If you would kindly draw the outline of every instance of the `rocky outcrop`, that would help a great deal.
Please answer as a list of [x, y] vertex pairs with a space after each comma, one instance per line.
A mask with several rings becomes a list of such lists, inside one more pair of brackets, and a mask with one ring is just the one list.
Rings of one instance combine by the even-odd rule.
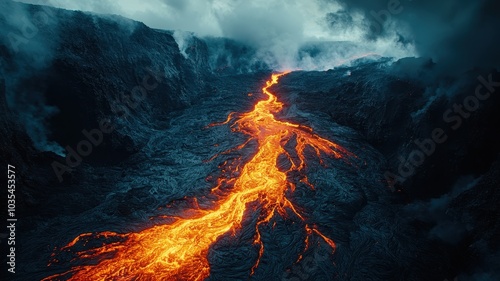
[[[45, 267], [54, 247], [63, 245], [81, 233], [103, 231], [127, 232], [140, 230], [160, 222], [156, 216], [166, 211], [160, 208], [170, 202], [189, 207], [189, 197], [205, 196], [219, 175], [222, 162], [241, 156], [244, 161], [254, 153], [251, 148], [221, 156], [212, 161], [205, 161], [214, 155], [244, 142], [246, 136], [232, 132], [227, 126], [205, 128], [209, 123], [225, 120], [229, 112], [247, 112], [262, 97], [259, 93], [270, 72], [266, 64], [255, 60], [255, 50], [232, 40], [217, 38], [197, 38], [192, 35], [151, 29], [143, 24], [116, 16], [96, 15], [4, 1], [0, 6], [2, 12], [0, 42], [1, 65], [0, 112], [2, 161], [15, 164], [20, 175], [18, 192], [20, 261], [18, 280], [38, 279], [69, 269], [71, 257], [52, 267]], [[327, 159], [325, 169], [312, 156], [307, 177], [316, 184], [316, 191], [300, 185], [290, 197], [304, 212], [308, 219], [336, 241], [338, 248], [334, 255], [327, 254], [319, 239], [312, 242], [317, 246], [306, 251], [302, 262], [294, 263], [303, 247], [304, 234], [299, 221], [278, 219], [276, 227], [265, 226], [262, 231], [266, 252], [253, 279], [258, 280], [392, 280], [449, 280], [457, 276], [481, 276], [495, 273], [492, 261], [498, 258], [497, 189], [498, 185], [499, 99], [493, 93], [455, 129], [457, 122], [443, 119], [444, 114], [456, 104], [462, 104], [475, 94], [479, 76], [495, 81], [500, 80], [498, 73], [478, 69], [454, 78], [434, 72], [433, 63], [422, 59], [406, 59], [395, 62], [389, 58], [365, 59], [327, 71], [297, 71], [285, 76], [274, 90], [286, 106], [279, 118], [307, 124], [322, 136], [339, 143], [358, 156], [346, 161]], [[252, 245], [255, 215], [251, 213], [237, 240], [223, 236], [208, 254], [212, 270], [210, 280], [246, 279], [258, 252]], [[415, 141], [431, 138], [435, 128], [442, 128], [447, 136], [404, 180], [394, 185], [385, 175], [387, 170], [398, 177], [398, 170], [419, 147]], [[54, 161], [68, 166], [67, 147], [80, 154], [81, 161], [58, 178], [53, 169]], [[82, 140], [92, 146], [92, 152], [82, 156]], [[15, 20], [24, 17], [30, 22]]]

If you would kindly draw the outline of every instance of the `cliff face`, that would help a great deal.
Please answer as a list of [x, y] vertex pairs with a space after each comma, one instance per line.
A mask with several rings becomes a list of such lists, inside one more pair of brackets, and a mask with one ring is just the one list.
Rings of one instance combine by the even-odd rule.
[[[143, 24], [115, 16], [95, 15], [3, 1], [0, 5], [1, 102], [1, 160], [18, 167], [19, 245], [19, 280], [39, 279], [68, 269], [70, 257], [53, 267], [46, 266], [53, 248], [65, 244], [80, 233], [107, 230], [121, 232], [138, 231], [158, 222], [148, 218], [159, 214], [158, 208], [170, 202], [205, 195], [221, 172], [218, 167], [225, 159], [205, 162], [210, 156], [245, 142], [245, 136], [231, 132], [226, 126], [203, 129], [210, 123], [225, 120], [229, 112], [247, 112], [261, 98], [260, 89], [270, 73], [265, 63], [254, 60], [254, 49], [230, 40], [217, 38], [197, 38], [191, 35], [151, 29]], [[325, 169], [317, 163], [308, 168], [309, 178], [316, 183], [317, 192], [301, 186], [292, 199], [305, 209], [307, 216], [338, 243], [336, 254], [309, 264], [323, 248], [319, 247], [306, 252], [302, 263], [294, 263], [303, 246], [300, 227], [281, 219], [275, 228], [265, 228], [263, 236], [267, 251], [252, 280], [449, 280], [456, 276], [494, 276], [498, 249], [498, 187], [499, 99], [495, 91], [467, 116], [454, 112], [454, 104], [464, 104], [486, 80], [500, 81], [497, 72], [472, 71], [459, 77], [447, 77], [433, 72], [433, 64], [423, 59], [406, 59], [396, 62], [383, 58], [376, 60], [359, 60], [352, 65], [321, 72], [296, 71], [285, 76], [274, 90], [285, 104], [281, 118], [310, 126], [322, 136], [336, 141], [359, 156], [350, 163], [328, 159]], [[254, 228], [250, 225], [243, 229], [238, 241], [228, 242], [226, 237], [210, 250], [211, 280], [247, 279], [257, 253], [250, 240]], [[432, 139], [436, 128], [442, 128], [448, 138], [429, 152], [431, 145], [418, 146], [424, 139]], [[82, 141], [92, 143], [92, 151], [87, 154], [81, 146]], [[251, 156], [255, 151], [242, 151], [240, 155], [228, 155], [223, 157]], [[70, 148], [82, 159], [68, 158]], [[423, 161], [409, 157], [424, 154]], [[54, 162], [62, 165], [54, 171]]]
[[[110, 141], [101, 146], [106, 148], [95, 154], [107, 158], [106, 152], [130, 153], [131, 146], [137, 145], [140, 139], [129, 140], [126, 135], [133, 131], [140, 136], [141, 125], [147, 125], [149, 118], [159, 121], [166, 121], [169, 113], [184, 108], [194, 101], [204, 90], [207, 73], [207, 63], [198, 59], [184, 59], [174, 39], [169, 32], [155, 31], [140, 23], [115, 16], [100, 17], [95, 15], [5, 2], [1, 11], [14, 11], [23, 21], [18, 22], [15, 17], [6, 17], [2, 23], [3, 49], [4, 55], [3, 72], [7, 82], [7, 99], [19, 113], [29, 119], [36, 115], [32, 120], [23, 120], [32, 138], [40, 141], [37, 145], [44, 146], [49, 140], [62, 146], [75, 144], [83, 138], [80, 130], [98, 128], [99, 121], [109, 117], [124, 127], [121, 132], [117, 131]], [[34, 136], [43, 132], [30, 127], [45, 126], [50, 135]], [[127, 122], [126, 117], [136, 123], [132, 130]], [[207, 57], [206, 50], [199, 48], [200, 56]], [[44, 15], [43, 21], [38, 19], [40, 13]], [[29, 124], [38, 120], [38, 124]]]

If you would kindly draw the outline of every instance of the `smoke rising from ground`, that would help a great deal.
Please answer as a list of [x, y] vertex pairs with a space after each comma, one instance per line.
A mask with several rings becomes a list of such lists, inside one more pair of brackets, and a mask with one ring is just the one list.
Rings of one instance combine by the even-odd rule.
[[[24, 2], [50, 5], [61, 8], [111, 14], [117, 14], [140, 21], [154, 28], [188, 31], [193, 32], [197, 36], [225, 37], [245, 43], [257, 49], [256, 59], [266, 61], [272, 68], [298, 68], [307, 70], [331, 68], [354, 57], [374, 53], [378, 55], [399, 58], [411, 56], [429, 57], [442, 66], [445, 71], [461, 72], [477, 66], [484, 67], [498, 67], [500, 63], [500, 54], [494, 50], [500, 39], [499, 32], [500, 20], [497, 16], [500, 9], [500, 4], [492, 0], [466, 1], [447, 0], [443, 1], [379, 0], [372, 1], [356, 0], [275, 1], [211, 0], [207, 1], [185, 0], [159, 0], [143, 1], [139, 0], [111, 1], [22, 0]], [[340, 42], [352, 42], [354, 47], [342, 48], [335, 44], [321, 44], [324, 48], [320, 57], [308, 56], [300, 52], [303, 46], [312, 42]]]
[[[361, 13], [371, 28], [365, 29], [367, 39], [375, 40], [396, 34], [401, 37], [401, 42], [411, 42], [415, 49], [418, 56], [429, 57], [447, 72], [458, 72], [465, 71], [474, 67], [496, 68], [500, 67], [500, 54], [496, 50], [500, 40], [500, 19], [498, 15], [500, 11], [500, 2], [492, 0], [467, 1], [463, 0], [446, 0], [442, 1], [424, 0], [415, 1], [407, 0], [377, 0], [373, 1], [355, 0], [340, 0], [341, 4], [348, 13]], [[398, 7], [397, 13], [385, 13], [391, 8]], [[332, 0], [325, 0], [326, 3]]]
[[[149, 1], [131, 0], [118, 2], [114, 1], [98, 1], [26, 0], [22, 2], [50, 5], [61, 8], [111, 14], [117, 14], [143, 22], [150, 27], [162, 29], [188, 31], [199, 37], [223, 37], [233, 39], [257, 50], [255, 59], [266, 62], [273, 69], [289, 69], [320, 70], [332, 68], [349, 60], [368, 54], [374, 54], [398, 58], [415, 55], [411, 44], [401, 44], [396, 36], [388, 36], [374, 40], [366, 40], [365, 35], [367, 26], [367, 22], [361, 13], [355, 12], [348, 14], [344, 11], [342, 6], [335, 2], [317, 1], [263, 1], [221, 0], [199, 1], [155, 0]], [[313, 43], [319, 43], [321, 54], [312, 55], [302, 51], [304, 46], [309, 46]], [[348, 42], [355, 43], [347, 47], [338, 42]], [[338, 13], [344, 17], [337, 17]], [[336, 23], [331, 21], [337, 19]]]
[[49, 139], [50, 131], [46, 125], [47, 120], [59, 112], [57, 108], [46, 104], [43, 91], [46, 86], [42, 80], [31, 81], [26, 78], [31, 77], [32, 73], [39, 72], [48, 66], [53, 58], [53, 39], [57, 35], [49, 33], [57, 24], [57, 20], [50, 11], [41, 9], [29, 12], [19, 5], [12, 5], [9, 1], [5, 1], [0, 4], [0, 26], [3, 31], [0, 35], [0, 44], [3, 48], [0, 52], [0, 76], [6, 78], [6, 101], [9, 107], [16, 112], [20, 122], [25, 125], [26, 131], [31, 138], [36, 148], [43, 151], [52, 151], [62, 155], [62, 147]]

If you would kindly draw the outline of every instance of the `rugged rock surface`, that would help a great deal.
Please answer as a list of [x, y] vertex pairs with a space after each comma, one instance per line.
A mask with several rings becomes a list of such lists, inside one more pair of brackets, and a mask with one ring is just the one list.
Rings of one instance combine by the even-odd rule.
[[[69, 257], [58, 265], [46, 267], [53, 248], [65, 244], [80, 233], [100, 231], [138, 231], [161, 221], [149, 219], [163, 212], [160, 207], [172, 202], [189, 205], [188, 197], [205, 196], [220, 172], [218, 166], [222, 161], [239, 155], [224, 155], [210, 162], [204, 162], [215, 154], [242, 143], [246, 137], [231, 132], [227, 126], [203, 128], [210, 123], [224, 120], [229, 112], [248, 112], [260, 97], [260, 88], [270, 73], [264, 64], [254, 63], [251, 49], [226, 39], [187, 37], [180, 48], [172, 32], [151, 29], [143, 24], [114, 16], [102, 16], [7, 2], [0, 4], [2, 12], [0, 45], [2, 90], [0, 99], [1, 147], [2, 162], [13, 164], [18, 168], [18, 264], [16, 280], [38, 279], [69, 269]], [[286, 106], [280, 117], [310, 126], [322, 136], [339, 142], [358, 157], [348, 162], [329, 159], [324, 169], [311, 157], [308, 175], [317, 187], [315, 192], [302, 185], [289, 197], [305, 210], [307, 219], [316, 224], [339, 245], [334, 255], [326, 254], [327, 247], [317, 240], [316, 246], [306, 252], [302, 262], [294, 263], [303, 247], [304, 233], [299, 221], [278, 219], [276, 228], [265, 227], [262, 238], [267, 249], [252, 280], [441, 280], [454, 278], [494, 280], [498, 276], [498, 234], [499, 165], [498, 152], [500, 115], [497, 110], [500, 100], [495, 92], [454, 131], [442, 116], [455, 103], [461, 104], [476, 90], [478, 74], [499, 81], [499, 73], [475, 70], [458, 77], [447, 77], [433, 72], [433, 63], [419, 59], [394, 60], [382, 58], [377, 60], [365, 60], [324, 72], [293, 72], [283, 78], [275, 90]], [[247, 224], [236, 238], [224, 237], [214, 245], [209, 254], [212, 271], [209, 280], [247, 280], [258, 251], [251, 244], [255, 215], [249, 212]], [[51, 165], [55, 161], [66, 164], [61, 152], [66, 145], [74, 148], [87, 137], [81, 131], [98, 129], [101, 120], [109, 120], [115, 127], [93, 151], [59, 181]], [[385, 175], [388, 170], [397, 175], [400, 164], [417, 148], [414, 140], [429, 138], [434, 128], [443, 128], [449, 137], [405, 181], [394, 185]], [[22, 15], [38, 26], [36, 34], [15, 48], [8, 34], [22, 34], [24, 23], [14, 20]], [[33, 21], [40, 11], [47, 15], [46, 20]], [[254, 151], [240, 151], [243, 157], [250, 157]]]

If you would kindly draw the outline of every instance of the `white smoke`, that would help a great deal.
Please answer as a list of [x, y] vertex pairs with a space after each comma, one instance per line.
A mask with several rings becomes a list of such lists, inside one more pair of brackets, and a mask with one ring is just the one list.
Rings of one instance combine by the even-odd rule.
[[[102, 1], [24, 0], [23, 2], [46, 4], [67, 9], [88, 11], [98, 13], [117, 14], [140, 21], [153, 28], [193, 32], [197, 36], [225, 37], [239, 41], [257, 49], [256, 59], [261, 60], [276, 69], [293, 69], [316, 70], [328, 69], [340, 64], [347, 63], [352, 59], [369, 54], [399, 58], [416, 55], [412, 45], [400, 43], [396, 34], [375, 40], [367, 40], [366, 35], [369, 24], [362, 13], [351, 12], [348, 17], [332, 24], [328, 17], [343, 12], [343, 7], [335, 1], [295, 1], [277, 0], [273, 1], [261, 0], [250, 1], [238, 0], [211, 0], [207, 1], [185, 0], [130, 0], [118, 1], [106, 0]], [[303, 47], [314, 42], [323, 47], [320, 56], [315, 56], [303, 51]], [[186, 33], [176, 32], [174, 36], [182, 51], [185, 46]], [[338, 42], [350, 42], [351, 47], [347, 48]]]

